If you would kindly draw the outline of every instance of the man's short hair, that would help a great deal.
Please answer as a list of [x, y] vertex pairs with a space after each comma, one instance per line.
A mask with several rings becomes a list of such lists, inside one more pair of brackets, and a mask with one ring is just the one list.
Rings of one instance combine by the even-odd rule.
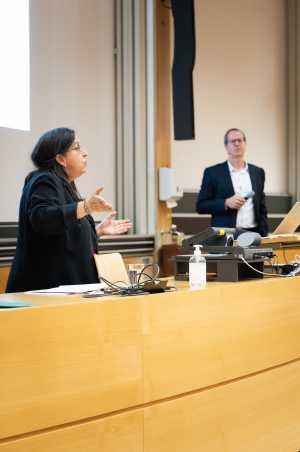
[[228, 143], [228, 137], [229, 133], [234, 132], [240, 132], [243, 136], [245, 142], [246, 142], [246, 138], [245, 134], [241, 129], [235, 128], [229, 128], [231, 129], [227, 130], [224, 136], [224, 145], [227, 145]]

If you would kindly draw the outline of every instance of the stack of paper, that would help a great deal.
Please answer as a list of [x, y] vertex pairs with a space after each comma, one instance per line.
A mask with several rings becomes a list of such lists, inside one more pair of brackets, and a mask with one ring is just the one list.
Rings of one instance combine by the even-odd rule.
[[53, 295], [58, 294], [56, 295], [69, 294], [76, 294], [99, 293], [103, 293], [103, 288], [104, 290], [105, 284], [103, 283], [96, 283], [95, 284], [91, 284], [69, 285], [63, 285], [56, 287], [48, 289], [42, 289], [30, 291], [29, 291], [25, 293], [36, 294], [49, 294]]

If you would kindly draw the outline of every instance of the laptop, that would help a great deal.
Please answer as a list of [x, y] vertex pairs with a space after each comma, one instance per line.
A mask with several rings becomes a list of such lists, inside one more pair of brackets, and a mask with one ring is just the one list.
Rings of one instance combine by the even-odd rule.
[[95, 254], [94, 257], [99, 277], [103, 277], [107, 280], [112, 283], [123, 282], [124, 286], [129, 285], [129, 279], [125, 264], [122, 257], [120, 253], [109, 253], [105, 254]]
[[297, 229], [300, 224], [300, 202], [296, 202], [292, 208], [283, 219], [274, 231], [273, 234], [277, 235], [282, 234], [293, 234]]

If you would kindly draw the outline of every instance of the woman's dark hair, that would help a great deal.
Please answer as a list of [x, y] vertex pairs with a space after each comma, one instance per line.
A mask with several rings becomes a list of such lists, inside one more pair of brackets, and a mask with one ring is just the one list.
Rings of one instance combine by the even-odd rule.
[[71, 129], [67, 128], [57, 128], [48, 131], [43, 134], [39, 139], [32, 152], [31, 157], [34, 164], [37, 168], [41, 170], [46, 169], [53, 169], [57, 163], [55, 157], [59, 154], [65, 154], [69, 149], [75, 139], [75, 131]]
[[[38, 170], [49, 170], [65, 181], [67, 190], [75, 201], [78, 201], [82, 199], [77, 190], [75, 183], [69, 181], [64, 169], [56, 160], [56, 156], [60, 154], [64, 155], [70, 148], [75, 139], [75, 132], [73, 129], [61, 127], [59, 128], [52, 129], [46, 132], [40, 137], [31, 154], [31, 159]], [[30, 173], [27, 180], [31, 177]]]

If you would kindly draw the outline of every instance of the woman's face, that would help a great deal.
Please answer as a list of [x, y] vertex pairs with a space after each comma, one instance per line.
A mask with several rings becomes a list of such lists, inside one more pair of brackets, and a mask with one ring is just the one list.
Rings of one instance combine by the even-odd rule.
[[82, 148], [80, 144], [79, 138], [76, 136], [74, 141], [67, 152], [64, 154], [58, 154], [56, 157], [57, 162], [62, 166], [70, 181], [72, 181], [79, 177], [86, 172], [87, 166], [87, 159], [88, 155], [85, 149]]

